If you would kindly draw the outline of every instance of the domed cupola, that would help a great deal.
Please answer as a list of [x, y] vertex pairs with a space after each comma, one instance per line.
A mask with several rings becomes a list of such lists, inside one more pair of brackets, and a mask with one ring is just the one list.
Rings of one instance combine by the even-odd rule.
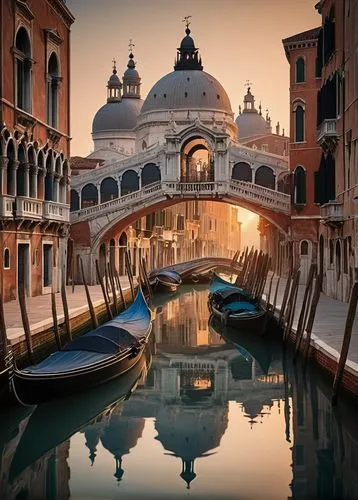
[[107, 103], [112, 102], [117, 102], [121, 100], [121, 94], [122, 84], [117, 74], [116, 63], [115, 59], [114, 61], [113, 59], [113, 69], [112, 74], [109, 79], [107, 85]]
[[204, 70], [201, 62], [201, 58], [199, 57], [198, 50], [195, 46], [194, 40], [190, 35], [191, 31], [189, 28], [190, 23], [188, 19], [192, 16], [188, 16], [183, 19], [186, 23], [186, 36], [182, 40], [180, 47], [176, 50], [178, 50], [176, 61], [174, 68], [176, 71], [181, 70]]
[[130, 51], [128, 64], [127, 65], [127, 69], [124, 73], [123, 78], [123, 98], [134, 98], [139, 99], [141, 98], [140, 93], [140, 89], [141, 79], [136, 69], [136, 65], [134, 60], [134, 56], [132, 50], [134, 45], [130, 39], [129, 47]]
[[239, 107], [239, 114], [235, 121], [239, 129], [239, 135], [238, 133], [239, 140], [243, 137], [248, 137], [260, 135], [264, 135], [269, 133], [269, 129], [267, 121], [263, 118], [261, 110], [261, 104], [259, 107], [259, 112], [255, 107], [255, 100], [254, 96], [251, 92], [251, 88], [249, 86], [246, 94], [244, 97], [244, 108], [241, 112], [241, 107]]

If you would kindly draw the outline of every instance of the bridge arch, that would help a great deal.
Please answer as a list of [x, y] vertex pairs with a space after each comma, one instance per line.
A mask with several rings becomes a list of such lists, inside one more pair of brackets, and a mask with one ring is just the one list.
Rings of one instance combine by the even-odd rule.
[[80, 199], [79, 195], [77, 191], [73, 189], [71, 189], [70, 192], [70, 211], [76, 211], [80, 209]]
[[123, 196], [132, 192], [139, 190], [139, 180], [138, 173], [134, 170], [130, 169], [130, 170], [125, 171], [122, 176], [121, 183], [121, 196]]
[[181, 144], [181, 182], [210, 182], [214, 181], [214, 160], [213, 149], [209, 141], [205, 138], [198, 135], [190, 136]]
[[93, 206], [98, 205], [98, 190], [96, 186], [92, 183], [90, 183], [85, 185], [82, 189], [81, 194], [81, 208], [85, 208]]
[[102, 180], [102, 181], [100, 185], [100, 203], [104, 203], [113, 199], [115, 199], [119, 197], [119, 193], [118, 184], [116, 180], [112, 177], [107, 177]]
[[232, 171], [231, 178], [235, 180], [239, 180], [248, 182], [252, 182], [252, 171], [251, 167], [248, 163], [244, 162], [237, 162], [233, 167]]
[[161, 179], [161, 173], [159, 167], [154, 163], [147, 163], [143, 168], [141, 172], [141, 183], [142, 187], [151, 184], [155, 182], [159, 182]]
[[259, 167], [258, 167], [255, 172], [255, 184], [275, 190], [275, 181], [276, 179], [275, 174], [272, 168], [264, 165]]

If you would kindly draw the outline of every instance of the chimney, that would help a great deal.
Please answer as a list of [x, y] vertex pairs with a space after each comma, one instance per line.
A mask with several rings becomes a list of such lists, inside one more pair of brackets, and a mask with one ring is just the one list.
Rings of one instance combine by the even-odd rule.
[[279, 122], [277, 122], [276, 129], [276, 135], [279, 135], [280, 133], [280, 126]]

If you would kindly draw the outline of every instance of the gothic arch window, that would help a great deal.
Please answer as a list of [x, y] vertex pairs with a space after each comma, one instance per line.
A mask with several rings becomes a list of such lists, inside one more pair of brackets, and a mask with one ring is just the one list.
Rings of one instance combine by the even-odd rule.
[[5, 248], [4, 250], [3, 257], [3, 268], [6, 269], [10, 269], [10, 252], [9, 248]]
[[161, 180], [161, 173], [159, 167], [153, 163], [147, 163], [142, 170], [141, 177], [142, 183], [142, 187], [153, 183], [158, 182]]
[[27, 158], [25, 146], [22, 142], [18, 149], [18, 158], [19, 162], [16, 174], [16, 192], [17, 196], [29, 196], [28, 190], [28, 186], [29, 185], [25, 186], [25, 177], [28, 181], [29, 172], [27, 171], [26, 156]]
[[294, 123], [295, 125], [294, 130], [294, 142], [304, 142], [305, 123], [305, 110], [303, 104], [299, 103], [301, 104], [297, 104], [294, 108]]
[[90, 183], [84, 186], [81, 192], [81, 208], [85, 208], [93, 206], [98, 205], [98, 192], [97, 188], [94, 184]]
[[232, 170], [232, 179], [237, 180], [245, 181], [248, 182], [252, 182], [252, 171], [250, 165], [244, 162], [240, 162], [235, 164]]
[[128, 170], [123, 174], [121, 182], [121, 195], [123, 196], [132, 192], [139, 190], [139, 181], [137, 172], [133, 170]]
[[31, 69], [32, 65], [31, 54], [31, 45], [29, 35], [27, 31], [24, 27], [20, 27], [16, 34], [15, 43], [15, 49], [14, 53], [15, 59], [15, 74], [16, 96], [16, 106], [25, 111], [31, 113]]
[[303, 57], [299, 57], [296, 61], [296, 83], [301, 83], [305, 82], [305, 61]]
[[45, 186], [45, 198], [43, 198], [47, 201], [54, 201], [54, 161], [53, 154], [51, 150], [49, 150], [46, 161], [46, 165]]
[[76, 190], [72, 189], [71, 188], [70, 195], [70, 210], [71, 212], [76, 211], [80, 209], [79, 196], [78, 192]]
[[117, 181], [111, 177], [106, 177], [108, 178], [103, 179], [101, 183], [100, 190], [100, 203], [104, 203], [113, 199], [114, 199], [118, 198], [119, 194]]
[[8, 160], [7, 171], [7, 195], [16, 195], [16, 179], [17, 175], [15, 165], [15, 148], [13, 139], [10, 139], [7, 145], [7, 150], [6, 155]]
[[59, 76], [59, 66], [57, 56], [55, 52], [52, 52], [48, 62], [47, 75], [47, 118], [48, 124], [54, 128], [58, 128], [58, 94], [60, 77]]
[[256, 170], [255, 175], [255, 184], [263, 186], [271, 189], [275, 189], [275, 175], [273, 171], [270, 167], [265, 166], [261, 166]]
[[301, 166], [299, 166], [295, 169], [294, 176], [294, 203], [297, 204], [305, 204], [306, 202], [306, 173], [305, 169]]
[[307, 256], [309, 252], [309, 245], [307, 240], [302, 240], [300, 244], [300, 255], [303, 256]]

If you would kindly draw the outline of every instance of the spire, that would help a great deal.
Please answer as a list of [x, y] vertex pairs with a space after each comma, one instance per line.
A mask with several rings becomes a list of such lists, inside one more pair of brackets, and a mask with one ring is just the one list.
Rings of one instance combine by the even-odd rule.
[[182, 22], [185, 22], [186, 28], [185, 32], [186, 36], [182, 39], [180, 47], [178, 49], [177, 56], [174, 67], [175, 71], [182, 70], [203, 70], [201, 59], [198, 53], [198, 48], [196, 48], [193, 38], [190, 35], [191, 31], [188, 26], [191, 24], [190, 19], [193, 16], [185, 16]]
[[112, 74], [109, 79], [107, 85], [107, 102], [117, 102], [121, 100], [121, 91], [122, 85], [119, 78], [117, 74], [116, 64], [116, 60], [114, 58], [113, 61], [113, 67]]
[[196, 474], [194, 471], [194, 460], [186, 460], [182, 459], [182, 471], [180, 475], [182, 478], [187, 484], [187, 489], [190, 489], [190, 483], [196, 478]]
[[257, 113], [257, 111], [255, 108], [255, 101], [254, 96], [251, 92], [251, 87], [252, 83], [247, 80], [245, 85], [247, 86], [247, 92], [245, 96], [244, 97], [244, 108], [243, 113], [252, 112]]
[[134, 60], [133, 49], [135, 46], [131, 38], [128, 45], [129, 51], [129, 60], [127, 65], [127, 69], [123, 76], [123, 97], [128, 98], [135, 98], [140, 99], [140, 89], [141, 79], [136, 69], [136, 65]]

